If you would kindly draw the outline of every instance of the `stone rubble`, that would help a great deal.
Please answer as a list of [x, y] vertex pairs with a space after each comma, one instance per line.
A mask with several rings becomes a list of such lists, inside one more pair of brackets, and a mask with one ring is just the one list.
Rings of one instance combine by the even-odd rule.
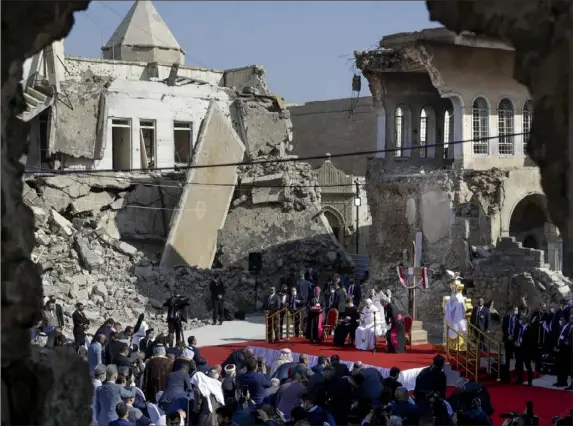
[[[159, 267], [162, 247], [155, 252], [146, 245], [149, 234], [161, 234], [163, 223], [170, 220], [160, 215], [170, 208], [162, 209], [159, 195], [150, 192], [170, 191], [174, 199], [181, 190], [178, 184], [181, 175], [121, 178], [117, 176], [73, 176], [27, 177], [24, 186], [24, 200], [34, 211], [36, 246], [31, 259], [42, 267], [44, 296], [54, 296], [63, 307], [66, 319], [66, 332], [71, 335], [71, 316], [77, 302], [84, 302], [86, 315], [92, 323], [88, 332], [92, 333], [109, 317], [125, 325], [134, 325], [140, 313], [145, 313], [146, 322], [160, 331], [166, 331], [166, 314], [161, 307], [174, 290], [190, 298], [188, 329], [202, 326], [210, 316], [209, 282], [213, 279], [221, 279], [227, 287], [226, 307], [231, 315], [237, 310], [252, 311], [255, 283], [260, 287], [260, 297], [268, 286], [278, 284], [290, 268], [313, 267], [331, 272], [336, 264], [349, 266], [326, 235], [317, 235], [316, 239], [297, 240], [295, 230], [299, 228], [298, 220], [311, 223], [304, 232], [318, 232], [321, 228], [309, 217], [319, 212], [316, 204], [321, 198], [309, 165], [297, 163], [273, 163], [262, 165], [247, 166], [241, 169], [241, 180], [250, 191], [249, 196], [238, 196], [232, 204], [224, 229], [235, 228], [234, 232], [221, 234], [222, 248], [228, 255], [219, 257], [217, 269], [201, 269], [190, 267], [177, 267], [170, 270]], [[265, 201], [256, 206], [256, 191], [269, 191], [267, 187], [257, 187], [257, 180], [264, 179], [264, 185], [270, 185], [268, 178], [276, 174], [290, 187], [278, 190], [283, 193], [272, 201], [266, 193], [258, 195]], [[259, 249], [264, 251], [265, 272], [256, 278], [250, 274], [244, 260], [248, 252]], [[261, 228], [259, 216], [276, 205], [280, 207], [280, 215], [272, 214], [277, 222], [270, 228]], [[237, 212], [236, 217], [246, 217], [239, 209], [245, 209], [247, 215], [260, 215], [251, 221], [252, 227], [233, 225], [233, 211]], [[276, 235], [273, 230], [296, 238], [274, 247]], [[167, 187], [152, 186], [160, 179], [171, 179]], [[234, 244], [239, 248], [244, 241], [250, 245], [234, 253], [230, 249]], [[129, 206], [153, 206], [153, 210], [133, 208]], [[309, 215], [308, 221], [300, 215]], [[291, 232], [287, 227], [296, 225]], [[125, 234], [129, 240], [122, 240]]]

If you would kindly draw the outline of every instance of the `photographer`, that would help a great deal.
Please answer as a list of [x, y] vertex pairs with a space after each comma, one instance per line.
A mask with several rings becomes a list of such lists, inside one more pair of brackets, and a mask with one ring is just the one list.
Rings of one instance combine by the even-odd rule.
[[527, 401], [525, 412], [521, 415], [515, 412], [500, 414], [500, 418], [505, 419], [503, 426], [539, 426], [539, 421], [538, 417], [534, 414], [533, 405], [533, 401]]
[[459, 404], [461, 408], [456, 414], [457, 426], [491, 426], [492, 422], [490, 418], [481, 408], [481, 401], [479, 397], [470, 392], [462, 392], [459, 396]]
[[184, 341], [182, 322], [187, 322], [187, 318], [185, 309], [189, 304], [188, 297], [184, 297], [177, 293], [176, 293], [164, 303], [163, 307], [167, 309], [168, 339], [169, 346], [173, 347], [173, 337], [177, 341]]

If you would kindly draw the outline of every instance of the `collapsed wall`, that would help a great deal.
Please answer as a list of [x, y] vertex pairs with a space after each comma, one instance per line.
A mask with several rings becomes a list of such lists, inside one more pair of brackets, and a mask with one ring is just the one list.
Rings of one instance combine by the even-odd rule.
[[[210, 314], [209, 282], [219, 278], [227, 287], [227, 308], [231, 313], [238, 309], [250, 311], [256, 280], [248, 271], [248, 254], [254, 251], [263, 253], [263, 273], [256, 278], [262, 292], [268, 286], [277, 284], [291, 269], [309, 267], [328, 272], [352, 266], [352, 261], [333, 237], [330, 227], [320, 212], [320, 195], [316, 180], [307, 163], [287, 161], [292, 135], [289, 114], [278, 98], [245, 90], [236, 98], [231, 110], [231, 120], [221, 113], [213, 101], [202, 124], [192, 162], [195, 167], [184, 172], [132, 174], [99, 172], [48, 176], [28, 176], [24, 184], [24, 200], [35, 210], [37, 245], [33, 253], [35, 261], [42, 266], [44, 294], [55, 296], [64, 307], [69, 328], [75, 303], [80, 301], [86, 304], [86, 314], [92, 322], [91, 332], [107, 317], [128, 324], [140, 313], [145, 313], [148, 322], [160, 330], [164, 328], [162, 305], [172, 291], [176, 290], [190, 297], [189, 317], [196, 318], [187, 327], [199, 326]], [[248, 160], [264, 162], [240, 166], [210, 168], [205, 166], [243, 161], [243, 152]], [[212, 192], [222, 189], [220, 197]]]
[[[571, 294], [571, 281], [558, 272], [550, 271], [546, 264], [543, 251], [524, 248], [512, 238], [498, 238], [495, 229], [500, 228], [502, 208], [505, 215], [508, 198], [513, 203], [515, 196], [505, 193], [512, 188], [512, 175], [508, 171], [493, 169], [485, 171], [425, 170], [406, 166], [395, 172], [384, 170], [382, 161], [370, 160], [367, 178], [368, 202], [373, 219], [372, 224], [370, 270], [370, 285], [391, 289], [397, 301], [407, 308], [407, 290], [400, 285], [395, 267], [404, 260], [404, 250], [407, 250], [406, 263], [413, 264], [412, 247], [417, 232], [423, 233], [422, 264], [430, 269], [430, 290], [417, 290], [416, 299], [418, 316], [423, 322], [442, 324], [442, 298], [450, 293], [449, 283], [444, 270], [458, 271], [473, 284], [466, 292], [472, 298], [483, 297], [494, 302], [496, 307], [502, 314], [524, 294], [532, 305], [542, 301], [555, 301]], [[523, 288], [515, 287], [515, 283], [522, 283], [526, 278], [535, 284]]]

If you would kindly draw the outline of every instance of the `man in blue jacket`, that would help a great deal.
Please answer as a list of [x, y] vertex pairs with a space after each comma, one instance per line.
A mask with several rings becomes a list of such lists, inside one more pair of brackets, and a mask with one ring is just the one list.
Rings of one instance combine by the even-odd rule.
[[189, 373], [190, 367], [194, 370], [194, 366], [190, 366], [190, 364], [195, 362], [191, 360], [187, 363], [181, 363], [178, 370], [168, 374], [166, 378], [164, 391], [158, 403], [162, 408], [167, 407], [172, 400], [181, 397], [186, 397], [188, 393], [192, 388]]
[[257, 405], [262, 404], [265, 397], [265, 389], [272, 386], [271, 379], [265, 374], [255, 372], [257, 368], [257, 361], [253, 359], [249, 359], [247, 362], [247, 372], [241, 375], [236, 379], [244, 393], [248, 390], [252, 401]]

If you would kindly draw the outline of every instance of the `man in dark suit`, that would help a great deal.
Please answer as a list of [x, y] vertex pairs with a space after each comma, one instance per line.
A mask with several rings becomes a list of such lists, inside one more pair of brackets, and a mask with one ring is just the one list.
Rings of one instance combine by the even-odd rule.
[[248, 360], [253, 359], [254, 354], [252, 348], [247, 348], [243, 349], [238, 349], [232, 352], [229, 356], [221, 365], [223, 371], [227, 365], [235, 365], [236, 376], [239, 376], [245, 372]]
[[426, 405], [426, 395], [435, 392], [439, 393], [442, 399], [446, 398], [447, 381], [445, 373], [442, 371], [445, 363], [445, 358], [438, 354], [434, 359], [432, 365], [423, 369], [416, 378], [415, 384], [414, 397], [417, 405]]
[[347, 290], [347, 294], [353, 298], [353, 302], [355, 306], [359, 306], [361, 299], [362, 294], [361, 293], [361, 287], [360, 285], [355, 283], [355, 280], [351, 279]]
[[272, 386], [271, 380], [266, 374], [258, 373], [256, 372], [257, 366], [257, 361], [253, 359], [247, 360], [247, 372], [241, 375], [236, 379], [243, 391], [249, 391], [250, 397], [255, 404], [262, 404], [265, 397], [265, 389], [266, 389]]
[[76, 311], [74, 311], [72, 315], [73, 327], [73, 333], [76, 347], [76, 351], [80, 346], [84, 346], [86, 342], [86, 338], [85, 329], [89, 326], [90, 322], [85, 315], [83, 311], [84, 307], [83, 303], [79, 302], [76, 305]]
[[131, 376], [131, 370], [132, 362], [129, 356], [129, 346], [122, 342], [119, 348], [119, 353], [114, 357], [113, 363], [118, 367], [129, 367], [129, 376]]
[[339, 313], [340, 314], [345, 311], [346, 307], [347, 295], [345, 288], [342, 286], [340, 281], [336, 283], [335, 283], [334, 287], [335, 293], [335, 303], [334, 307]]
[[267, 313], [268, 321], [266, 325], [267, 335], [267, 341], [270, 342], [275, 341], [276, 343], [279, 339], [279, 331], [280, 319], [277, 313], [282, 307], [280, 298], [276, 291], [275, 287], [271, 287], [270, 293], [265, 302], [264, 308]]
[[222, 325], [224, 313], [224, 301], [225, 289], [224, 284], [220, 281], [213, 279], [209, 286], [211, 295], [211, 299], [213, 307], [213, 325], [217, 324]]
[[515, 305], [510, 312], [510, 313], [505, 316], [502, 321], [502, 341], [504, 346], [505, 356], [505, 362], [503, 368], [503, 373], [502, 378], [504, 382], [509, 383], [510, 379], [510, 362], [514, 355], [515, 351], [515, 342], [520, 328], [519, 319], [519, 308]]
[[295, 315], [295, 313], [304, 306], [295, 286], [290, 289], [290, 293], [287, 300], [287, 307], [289, 311], [294, 318], [294, 333], [295, 337], [300, 337], [302, 329], [301, 318], [300, 314]]
[[303, 306], [307, 306], [313, 294], [313, 287], [311, 282], [305, 279], [305, 275], [304, 272], [300, 272], [300, 278], [296, 284], [297, 293], [301, 302]]
[[403, 386], [398, 380], [400, 372], [400, 369], [397, 367], [392, 367], [389, 372], [389, 376], [384, 379], [383, 383], [385, 387], [391, 390], [392, 394], [393, 396], [396, 390], [396, 389]]
[[196, 362], [197, 367], [202, 366], [207, 364], [207, 361], [200, 355], [200, 351], [198, 347], [197, 346], [197, 341], [195, 336], [190, 336], [187, 341], [188, 342], [188, 346], [192, 349], [194, 353], [194, 358], [192, 359]]
[[560, 320], [560, 331], [554, 351], [556, 359], [557, 369], [557, 382], [553, 385], [556, 387], [566, 387], [566, 390], [573, 390], [573, 379], [572, 381], [572, 385], [568, 386], [568, 378], [572, 373], [572, 363], [573, 355], [572, 351], [573, 331], [573, 318], [571, 315], [568, 322], [565, 321], [565, 316], [562, 316]]
[[532, 386], [533, 375], [532, 374], [532, 361], [537, 349], [537, 342], [535, 332], [533, 325], [534, 320], [533, 315], [529, 322], [525, 322], [524, 318], [520, 317], [520, 326], [514, 346], [516, 359], [515, 370], [517, 378], [516, 379], [516, 384], [523, 384], [523, 374], [524, 364], [526, 369], [528, 386]]
[[161, 407], [168, 407], [171, 402], [177, 398], [186, 397], [192, 388], [190, 380], [189, 371], [197, 369], [195, 365], [190, 365], [190, 362], [194, 364], [194, 360], [187, 363], [181, 363], [178, 370], [170, 373], [166, 377], [164, 393], [162, 395], [158, 403]]
[[[486, 333], [489, 331], [491, 319], [491, 315], [489, 310], [484, 304], [484, 299], [480, 297], [478, 300], [478, 305], [473, 308], [470, 318], [470, 323], [479, 330], [484, 333]], [[479, 340], [481, 340], [480, 344], [481, 350], [486, 350], [486, 344], [479, 334], [475, 337]]]
[[123, 387], [115, 383], [118, 377], [118, 371], [116, 365], [109, 365], [106, 370], [106, 382], [97, 388], [95, 394], [95, 417], [99, 426], [108, 426], [110, 422], [118, 419], [116, 408], [117, 404], [122, 401], [121, 394]]
[[344, 364], [340, 362], [340, 356], [335, 354], [330, 357], [330, 365], [333, 369], [333, 375], [335, 379], [341, 378], [345, 376], [349, 376], [350, 372], [347, 366], [347, 365]]

